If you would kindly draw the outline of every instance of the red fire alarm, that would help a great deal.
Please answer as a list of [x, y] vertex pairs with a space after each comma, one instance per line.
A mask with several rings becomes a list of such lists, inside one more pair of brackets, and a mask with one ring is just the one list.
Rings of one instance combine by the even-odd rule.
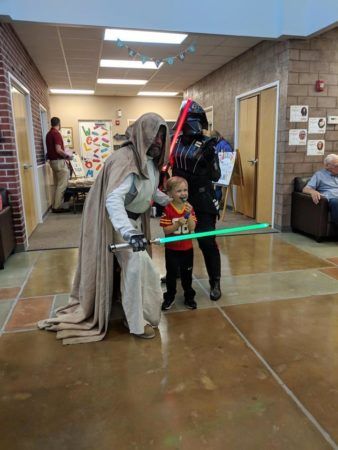
[[120, 125], [120, 120], [115, 120], [115, 125], [118, 126]]
[[317, 80], [315, 86], [316, 91], [319, 92], [324, 91], [325, 84], [324, 80]]

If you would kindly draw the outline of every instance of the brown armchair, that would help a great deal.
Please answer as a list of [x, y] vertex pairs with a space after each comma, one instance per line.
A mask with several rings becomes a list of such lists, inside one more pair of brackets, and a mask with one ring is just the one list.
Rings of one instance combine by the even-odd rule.
[[8, 202], [8, 197], [6, 188], [0, 188], [0, 195], [2, 199], [2, 208], [0, 211], [0, 269], [4, 269], [4, 264], [9, 255], [14, 251], [15, 245], [14, 228], [12, 214], [12, 209]]
[[326, 238], [332, 238], [337, 237], [337, 229], [331, 221], [329, 209], [329, 204], [327, 199], [323, 197], [321, 199], [317, 205], [313, 203], [311, 196], [302, 192], [303, 189], [311, 178], [297, 177], [294, 180], [294, 191], [292, 194], [291, 221], [291, 226], [293, 231], [297, 231], [314, 237], [317, 242], [319, 242]]

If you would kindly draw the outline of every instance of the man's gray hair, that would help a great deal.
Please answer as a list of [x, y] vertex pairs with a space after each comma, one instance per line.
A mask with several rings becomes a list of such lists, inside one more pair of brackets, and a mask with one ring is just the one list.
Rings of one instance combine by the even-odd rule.
[[338, 160], [338, 155], [334, 154], [331, 154], [327, 155], [324, 159], [324, 165], [326, 166], [332, 164], [336, 161]]

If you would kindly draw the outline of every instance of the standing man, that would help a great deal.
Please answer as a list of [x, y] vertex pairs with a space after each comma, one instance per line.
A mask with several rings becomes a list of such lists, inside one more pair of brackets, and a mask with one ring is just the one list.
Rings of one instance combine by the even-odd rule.
[[69, 212], [69, 210], [62, 207], [65, 190], [66, 190], [69, 178], [69, 170], [66, 161], [73, 158], [67, 154], [64, 149], [64, 145], [62, 136], [60, 132], [61, 124], [59, 117], [52, 117], [51, 122], [51, 128], [46, 136], [47, 156], [53, 173], [55, 189], [54, 199], [52, 207], [52, 213], [58, 213]]
[[[218, 181], [221, 175], [219, 164], [218, 156], [215, 151], [216, 139], [207, 137], [203, 134], [208, 130], [208, 121], [204, 110], [199, 104], [193, 101], [190, 106], [181, 134], [178, 138], [174, 152], [173, 159], [173, 175], [187, 179], [189, 190], [189, 202], [194, 208], [197, 220], [196, 232], [208, 231], [215, 230], [217, 217], [219, 213], [218, 204], [212, 182]], [[207, 237], [198, 240], [200, 248], [203, 254], [209, 278], [210, 288], [210, 299], [216, 301], [221, 297], [220, 281], [221, 271], [220, 253], [216, 242], [215, 237]], [[174, 130], [179, 122], [177, 121], [173, 128]]]
[[147, 339], [155, 337], [154, 329], [159, 324], [161, 311], [162, 295], [159, 275], [146, 249], [147, 241], [150, 237], [150, 208], [153, 200], [165, 206], [171, 200], [165, 194], [158, 190], [159, 172], [166, 158], [169, 148], [169, 137], [168, 128], [163, 118], [154, 113], [148, 113], [143, 115], [126, 130], [127, 141], [121, 148], [115, 151], [109, 156], [89, 192], [83, 210], [78, 264], [68, 306], [58, 309], [56, 316], [38, 323], [39, 328], [57, 331], [57, 339], [63, 339], [63, 344], [70, 344], [97, 341], [103, 339], [108, 329], [113, 301], [118, 299], [113, 297], [114, 272], [114, 259], [107, 246], [112, 243], [128, 242], [132, 248], [115, 253], [121, 269], [121, 282], [122, 304], [130, 334], [138, 338]]

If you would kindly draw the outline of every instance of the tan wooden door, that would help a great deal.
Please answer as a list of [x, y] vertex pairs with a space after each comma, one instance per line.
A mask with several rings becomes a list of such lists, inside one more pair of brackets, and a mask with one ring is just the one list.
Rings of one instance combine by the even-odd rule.
[[258, 101], [258, 96], [254, 96], [249, 98], [241, 100], [239, 106], [239, 122], [238, 147], [240, 154], [242, 166], [244, 185], [237, 192], [237, 211], [240, 212], [249, 217], [255, 218], [256, 198], [256, 169], [257, 135]]
[[33, 166], [29, 143], [28, 124], [28, 119], [26, 101], [25, 95], [12, 86], [11, 91], [12, 96], [13, 112], [15, 127], [16, 142], [19, 162], [23, 201], [25, 213], [26, 229], [27, 237], [30, 235], [37, 225], [37, 220], [35, 194]]
[[273, 197], [274, 177], [275, 155], [275, 136], [276, 114], [276, 100], [277, 92], [276, 88], [271, 88], [261, 92], [259, 100], [258, 140], [258, 146], [257, 181], [256, 204], [256, 221], [261, 222], [272, 223], [272, 213]]

